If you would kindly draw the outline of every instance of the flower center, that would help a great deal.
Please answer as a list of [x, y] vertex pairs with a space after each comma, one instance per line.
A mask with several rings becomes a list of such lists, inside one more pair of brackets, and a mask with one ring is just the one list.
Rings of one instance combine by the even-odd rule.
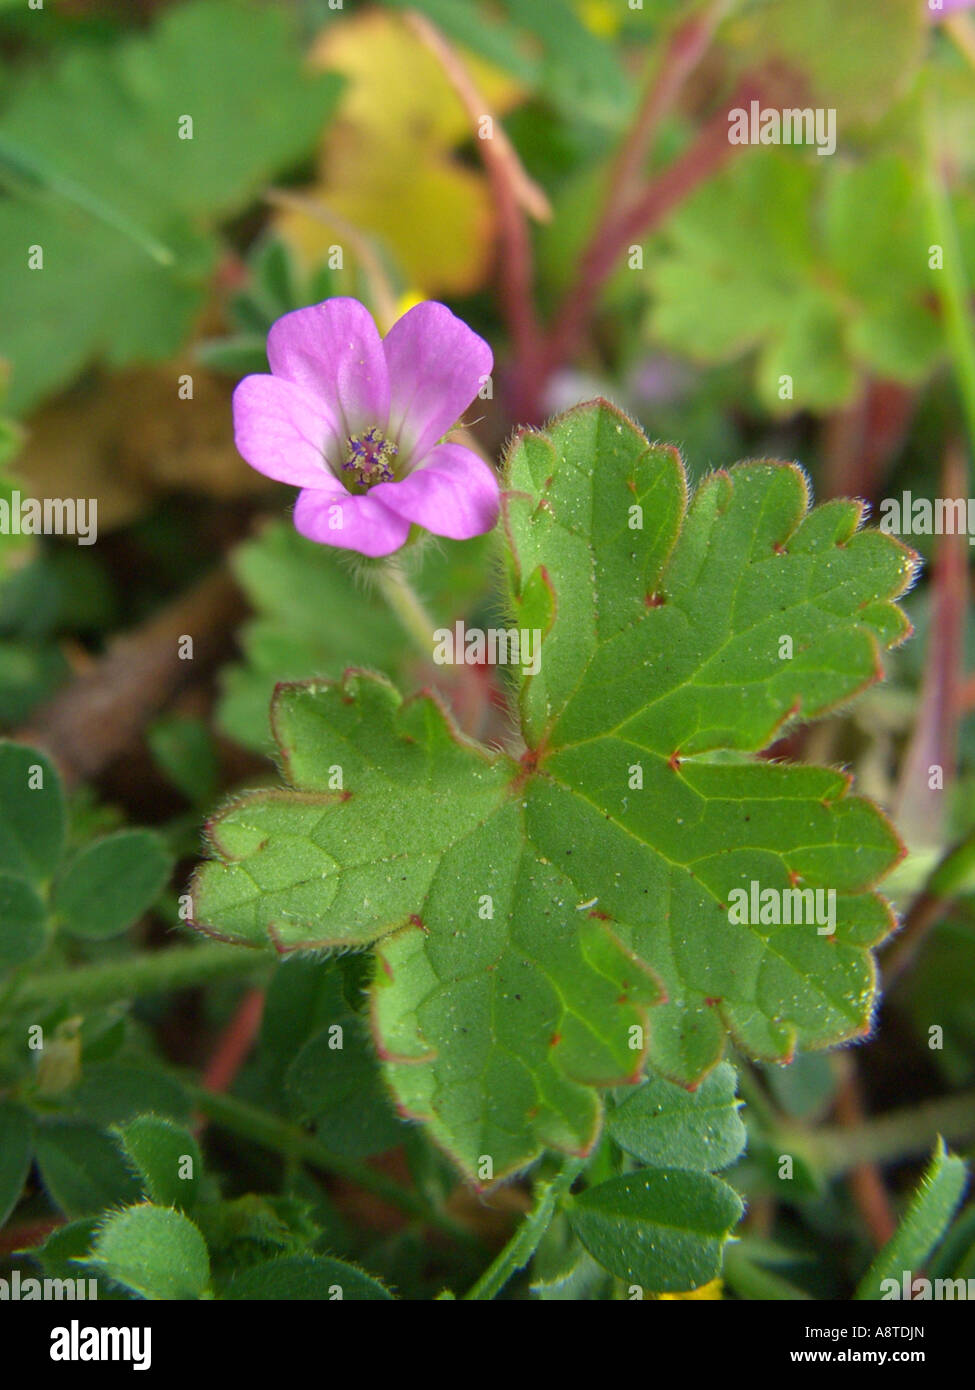
[[386, 438], [382, 430], [376, 426], [347, 438], [348, 454], [341, 466], [344, 472], [351, 473], [355, 482], [367, 488], [381, 482], [390, 482], [395, 479], [391, 464], [398, 452], [398, 446]]

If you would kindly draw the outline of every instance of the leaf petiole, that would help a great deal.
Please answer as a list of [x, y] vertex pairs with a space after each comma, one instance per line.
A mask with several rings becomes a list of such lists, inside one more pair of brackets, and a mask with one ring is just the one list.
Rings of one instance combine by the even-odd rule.
[[534, 1205], [511, 1239], [468, 1292], [463, 1296], [465, 1300], [492, 1300], [513, 1275], [526, 1266], [535, 1252], [553, 1217], [561, 1200], [568, 1192], [575, 1179], [583, 1170], [586, 1160], [576, 1157], [566, 1161], [560, 1172], [551, 1180], [537, 1184]]

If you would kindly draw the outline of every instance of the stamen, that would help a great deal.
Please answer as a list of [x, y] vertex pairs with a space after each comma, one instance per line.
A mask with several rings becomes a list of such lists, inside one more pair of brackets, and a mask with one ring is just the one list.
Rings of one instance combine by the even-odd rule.
[[394, 478], [391, 462], [398, 452], [398, 446], [387, 438], [378, 427], [372, 427], [362, 433], [347, 438], [349, 454], [341, 466], [344, 471], [353, 473], [356, 482], [367, 488], [381, 482], [392, 482]]

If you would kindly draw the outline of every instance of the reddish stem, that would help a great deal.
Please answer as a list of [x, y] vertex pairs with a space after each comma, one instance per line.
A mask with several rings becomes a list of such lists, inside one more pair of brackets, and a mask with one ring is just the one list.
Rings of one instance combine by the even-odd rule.
[[[894, 812], [896, 821], [909, 844], [939, 844], [946, 813], [945, 797], [955, 778], [958, 729], [961, 708], [962, 656], [968, 585], [968, 548], [965, 534], [939, 536], [932, 577], [932, 614], [918, 716], [901, 773]], [[957, 445], [948, 450], [942, 471], [941, 494], [946, 499], [966, 496], [967, 472], [963, 450]], [[930, 772], [933, 766], [941, 767], [941, 788], [930, 788]]]
[[740, 87], [727, 106], [705, 124], [684, 154], [654, 178], [629, 208], [610, 222], [601, 224], [582, 258], [576, 282], [564, 300], [543, 348], [537, 371], [526, 378], [517, 418], [537, 422], [545, 387], [551, 374], [574, 354], [603, 287], [626, 248], [645, 239], [685, 199], [747, 147], [729, 142], [728, 110], [747, 105], [757, 94], [757, 85], [751, 82]]
[[255, 987], [245, 992], [230, 1022], [224, 1030], [204, 1072], [201, 1084], [205, 1089], [215, 1092], [224, 1092], [230, 1088], [254, 1043], [260, 1027], [265, 998], [265, 990]]
[[[862, 1163], [850, 1170], [847, 1180], [851, 1195], [875, 1246], [880, 1249], [891, 1239], [896, 1230], [896, 1219], [878, 1167], [872, 1163]], [[848, 1128], [857, 1128], [865, 1121], [858, 1078], [851, 1063], [849, 1071], [837, 1094], [835, 1111], [838, 1124]]]
[[728, 0], [718, 0], [705, 10], [680, 24], [670, 37], [659, 63], [655, 80], [648, 84], [634, 120], [613, 164], [607, 184], [607, 195], [594, 239], [602, 227], [615, 221], [632, 200], [652, 145], [664, 118], [674, 107], [687, 81], [706, 54], [718, 26], [729, 8]]
[[904, 441], [916, 407], [917, 393], [899, 383], [887, 380], [868, 380], [859, 398], [850, 406], [832, 413], [826, 421], [824, 433], [824, 497], [857, 496], [869, 501], [875, 500], [891, 460]]
[[[492, 117], [464, 61], [440, 31], [425, 15], [409, 10], [406, 21], [437, 58], [472, 122], [496, 207], [498, 238], [497, 265], [501, 306], [511, 337], [518, 374], [534, 375], [537, 370], [541, 332], [534, 306], [532, 243], [525, 209], [543, 221], [551, 214], [545, 195], [526, 174], [500, 123]], [[480, 124], [485, 119], [491, 120], [490, 135], [481, 139]]]

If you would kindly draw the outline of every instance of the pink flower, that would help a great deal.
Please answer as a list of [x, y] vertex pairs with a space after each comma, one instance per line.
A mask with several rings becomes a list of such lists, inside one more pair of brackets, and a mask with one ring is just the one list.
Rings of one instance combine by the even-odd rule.
[[272, 375], [248, 375], [237, 386], [233, 399], [236, 447], [247, 462], [266, 476], [301, 487], [293, 519], [298, 531], [316, 541], [378, 558], [402, 547], [414, 523], [442, 536], [463, 540], [492, 529], [498, 517], [499, 489], [493, 470], [468, 448], [440, 441], [475, 397], [494, 364], [490, 347], [442, 303], [422, 302], [400, 318], [382, 340], [367, 308], [352, 298], [337, 298], [286, 314], [273, 324], [266, 347]]
[[971, 7], [975, 4], [975, 0], [940, 0], [940, 4], [935, 0], [924, 0], [925, 8], [927, 10], [929, 19], [934, 22], [947, 17], [950, 13]]

